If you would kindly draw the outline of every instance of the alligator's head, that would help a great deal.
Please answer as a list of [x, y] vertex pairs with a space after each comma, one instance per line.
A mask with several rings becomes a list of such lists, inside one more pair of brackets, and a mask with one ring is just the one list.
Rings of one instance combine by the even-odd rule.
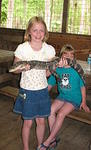
[[18, 62], [17, 62], [12, 66], [11, 67], [9, 70], [9, 72], [14, 72], [20, 69], [20, 70], [24, 70], [26, 66], [26, 62], [22, 61], [24, 62], [20, 61]]

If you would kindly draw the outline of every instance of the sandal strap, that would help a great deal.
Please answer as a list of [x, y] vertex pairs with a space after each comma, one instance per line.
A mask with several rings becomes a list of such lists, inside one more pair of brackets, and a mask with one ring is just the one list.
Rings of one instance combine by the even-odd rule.
[[47, 146], [42, 143], [41, 142], [40, 149], [41, 150], [42, 146], [43, 147], [47, 150], [48, 150], [49, 146]]
[[60, 138], [57, 138], [51, 142], [50, 145], [50, 146], [55, 143], [56, 144], [52, 147], [56, 147], [60, 141]]

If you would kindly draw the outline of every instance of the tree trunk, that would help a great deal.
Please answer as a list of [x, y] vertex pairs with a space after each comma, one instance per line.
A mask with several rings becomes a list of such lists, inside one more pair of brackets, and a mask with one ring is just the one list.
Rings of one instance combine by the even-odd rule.
[[62, 25], [62, 33], [66, 33], [68, 21], [68, 12], [69, 4], [69, 0], [64, 0], [63, 11]]
[[23, 13], [25, 17], [24, 18], [23, 20], [26, 24], [26, 22], [27, 18], [26, 20], [27, 12], [26, 14], [27, 6], [27, 0], [23, 0], [24, 9]]
[[51, 5], [50, 18], [50, 31], [51, 29], [52, 18], [53, 12], [53, 0], [51, 1]]
[[7, 28], [12, 28], [13, 20], [13, 16], [14, 4], [14, 0], [9, 0], [8, 3], [8, 7], [7, 20]]
[[82, 0], [82, 4], [81, 15], [80, 28], [79, 33], [81, 34], [84, 29], [84, 20], [85, 8], [85, 0]]
[[45, 3], [45, 21], [47, 25], [48, 30], [50, 30], [50, 0], [46, 0]]

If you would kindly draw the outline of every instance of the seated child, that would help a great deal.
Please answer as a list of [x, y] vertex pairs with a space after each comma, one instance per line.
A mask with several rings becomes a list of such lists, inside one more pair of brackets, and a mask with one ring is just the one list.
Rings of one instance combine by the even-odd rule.
[[[56, 68], [56, 72], [59, 76], [61, 80], [57, 82], [56, 81], [56, 80], [55, 76], [51, 75], [48, 80], [49, 88], [48, 86], [49, 90], [50, 90], [52, 86], [56, 85], [56, 83], [57, 83], [58, 91], [59, 93], [57, 97], [52, 104], [51, 109], [51, 116], [50, 114], [48, 121], [49, 119], [50, 134], [48, 138], [40, 145], [40, 150], [47, 150], [50, 146], [50, 149], [54, 147], [57, 143], [56, 137], [58, 133], [61, 128], [65, 117], [75, 109], [83, 109], [87, 112], [90, 112], [90, 110], [86, 104], [86, 89], [84, 83], [84, 82], [81, 77], [77, 72], [76, 70], [71, 67], [68, 64], [63, 67], [60, 67]], [[74, 59], [75, 50], [74, 49], [72, 46], [67, 44], [66, 46], [65, 44], [61, 50], [61, 57], [64, 59], [68, 58], [73, 59]]]

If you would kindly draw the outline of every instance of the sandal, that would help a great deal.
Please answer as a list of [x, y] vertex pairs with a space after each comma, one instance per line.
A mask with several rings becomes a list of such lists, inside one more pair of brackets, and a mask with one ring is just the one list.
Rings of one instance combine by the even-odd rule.
[[57, 138], [51, 142], [49, 148], [51, 149], [49, 150], [54, 150], [57, 146], [60, 141], [60, 138]]
[[45, 150], [48, 150], [49, 148], [49, 146], [47, 146], [42, 143], [41, 144], [39, 149], [38, 147], [38, 150], [41, 150], [41, 148], [45, 148]]

